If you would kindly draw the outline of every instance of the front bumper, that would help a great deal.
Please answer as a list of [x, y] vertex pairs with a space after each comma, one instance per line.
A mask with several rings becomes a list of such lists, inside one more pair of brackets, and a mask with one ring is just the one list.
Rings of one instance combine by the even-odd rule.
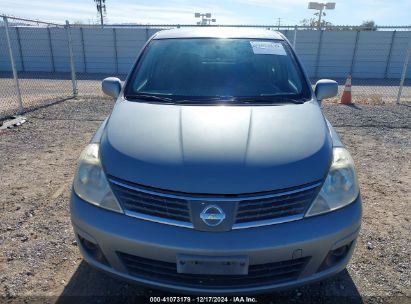
[[[85, 202], [73, 192], [71, 198], [71, 216], [75, 234], [82, 254], [88, 263], [100, 269], [125, 279], [158, 288], [193, 294], [243, 294], [267, 292], [272, 290], [292, 287], [323, 279], [344, 269], [352, 254], [360, 227], [361, 217], [361, 197], [357, 198], [355, 202], [339, 210], [327, 214], [281, 224], [247, 229], [234, 230], [227, 232], [206, 232], [145, 221], [102, 209]], [[260, 285], [220, 288], [182, 284], [169, 280], [155, 280], [130, 272], [120, 257], [119, 252], [147, 259], [175, 264], [177, 254], [184, 254], [211, 256], [248, 256], [250, 266], [291, 260], [303, 257], [311, 257], [295, 280], [285, 282], [265, 283]], [[336, 263], [325, 269], [322, 265], [329, 252], [344, 245], [351, 245], [346, 255]], [[91, 256], [81, 244], [79, 237], [97, 244], [106, 259], [104, 264]]]

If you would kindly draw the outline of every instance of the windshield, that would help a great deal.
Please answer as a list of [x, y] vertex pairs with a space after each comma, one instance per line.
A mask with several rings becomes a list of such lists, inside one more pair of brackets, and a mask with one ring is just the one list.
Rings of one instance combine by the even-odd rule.
[[304, 101], [310, 98], [310, 91], [299, 66], [286, 43], [278, 40], [238, 39], [217, 39], [201, 38], [199, 39], [172, 39], [152, 40], [145, 50], [141, 59], [133, 71], [125, 91], [125, 95], [127, 99], [139, 98], [154, 101], [186, 102], [190, 101], [205, 102], [224, 100], [260, 101], [285, 100]]

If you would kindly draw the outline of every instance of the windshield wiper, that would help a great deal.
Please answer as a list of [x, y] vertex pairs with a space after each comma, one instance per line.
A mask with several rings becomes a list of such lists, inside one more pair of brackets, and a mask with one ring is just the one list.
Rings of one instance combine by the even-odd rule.
[[170, 97], [161, 96], [148, 94], [136, 94], [132, 95], [126, 95], [125, 97], [126, 99], [135, 100], [154, 101], [172, 104], [186, 104], [209, 103], [234, 103], [257, 104], [289, 103], [300, 104], [305, 103], [305, 100], [300, 100], [294, 99], [290, 97], [277, 95], [249, 96], [238, 97], [232, 96], [226, 96], [204, 97], [198, 97], [179, 99], [174, 99]]
[[250, 104], [254, 103], [259, 104], [285, 103], [303, 104], [308, 99], [296, 99], [284, 94], [262, 94], [258, 96], [241, 96], [221, 95], [205, 97], [192, 97], [181, 99], [176, 99], [175, 102], [178, 103], [189, 103], [210, 102], [219, 103], [223, 102], [230, 103], [243, 103]]
[[126, 95], [125, 97], [126, 99], [135, 100], [153, 101], [163, 102], [168, 103], [174, 103], [174, 101], [173, 99], [169, 97], [165, 97], [156, 95], [144, 94], [136, 94], [134, 95]]
[[198, 97], [179, 99], [175, 100], [176, 103], [183, 103], [194, 104], [207, 102], [208, 103], [215, 103], [226, 102], [230, 102], [234, 101], [234, 97], [228, 96], [216, 96], [214, 97]]
[[280, 96], [252, 96], [248, 97], [244, 96], [245, 97], [223, 96], [217, 96], [215, 97], [195, 98], [179, 99], [175, 100], [175, 103], [195, 104], [198, 103], [219, 103], [242, 104], [240, 103], [249, 104], [254, 104], [258, 105], [259, 104], [264, 105], [278, 103], [287, 103], [302, 104], [307, 100], [299, 100], [288, 97]]
[[233, 99], [234, 103], [236, 101], [246, 103], [259, 103], [263, 104], [282, 103], [288, 103], [301, 104], [305, 102], [307, 100], [301, 99], [295, 99], [290, 97], [284, 96], [277, 96], [273, 95], [271, 96], [267, 95], [265, 96], [245, 97], [237, 97]]

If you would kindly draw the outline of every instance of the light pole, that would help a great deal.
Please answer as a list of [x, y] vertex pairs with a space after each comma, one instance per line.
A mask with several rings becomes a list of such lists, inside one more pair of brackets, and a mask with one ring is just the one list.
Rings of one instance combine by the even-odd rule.
[[322, 11], [325, 9], [330, 10], [334, 10], [335, 8], [336, 3], [334, 2], [323, 3], [315, 2], [309, 2], [308, 7], [309, 9], [313, 9], [318, 11], [320, 11], [314, 14], [317, 15], [318, 13], [318, 29], [321, 29], [322, 23], [321, 25], [321, 21], [323, 14], [325, 17], [325, 13]]
[[198, 20], [197, 25], [210, 25], [212, 21], [213, 22], [216, 22], [216, 19], [211, 19], [211, 13], [204, 13], [206, 14], [200, 13], [195, 13], [195, 18], [200, 18], [201, 16], [201, 21], [199, 21]]

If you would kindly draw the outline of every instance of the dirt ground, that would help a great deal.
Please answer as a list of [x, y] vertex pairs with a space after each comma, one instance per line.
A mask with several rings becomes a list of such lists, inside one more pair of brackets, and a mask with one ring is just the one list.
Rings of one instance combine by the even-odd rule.
[[[163, 295], [168, 293], [149, 290], [114, 279], [93, 269], [83, 262], [76, 245], [70, 223], [68, 206], [71, 183], [77, 158], [95, 130], [113, 106], [109, 100], [84, 100], [69, 100], [26, 114], [28, 121], [20, 127], [0, 132], [0, 303], [35, 302], [65, 303], [116, 302], [147, 302], [150, 295]], [[338, 105], [324, 105], [324, 111], [353, 155], [357, 168], [363, 200], [363, 224], [356, 250], [352, 260], [347, 269], [335, 277], [322, 282], [296, 289], [257, 297], [259, 303], [313, 302], [330, 303], [411, 303], [411, 216], [410, 197], [411, 175], [411, 105], [393, 106], [389, 105], [373, 106], [362, 105], [353, 107]]]

